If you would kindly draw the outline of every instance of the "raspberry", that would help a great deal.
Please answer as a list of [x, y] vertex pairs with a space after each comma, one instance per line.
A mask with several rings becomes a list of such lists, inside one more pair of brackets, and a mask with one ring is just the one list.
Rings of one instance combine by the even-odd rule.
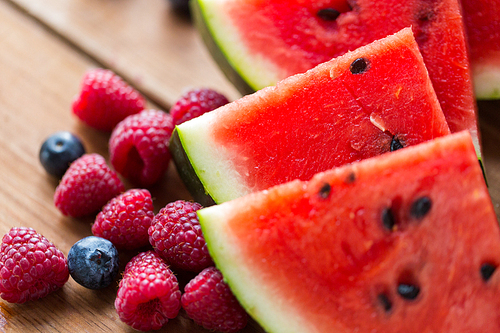
[[143, 110], [145, 106], [145, 100], [143, 96], [132, 87], [125, 82], [116, 74], [109, 70], [98, 68], [86, 72], [82, 79], [80, 94], [74, 98], [72, 105], [73, 112], [77, 117], [88, 125], [96, 129], [104, 131], [110, 131], [122, 120], [129, 115], [137, 113]]
[[236, 332], [242, 329], [246, 326], [248, 319], [248, 315], [238, 302], [227, 285], [223, 280], [223, 276], [219, 270], [212, 266], [205, 269], [187, 284], [181, 299], [182, 306], [185, 310], [188, 316], [198, 324], [209, 330], [215, 330], [225, 333]]
[[195, 203], [179, 200], [168, 204], [155, 216], [153, 222], [148, 231], [149, 237], [149, 241], [157, 253], [171, 265], [175, 268], [191, 271], [198, 272], [205, 268], [214, 265], [209, 253], [200, 226], [196, 211], [202, 207], [199, 203]]
[[92, 227], [92, 233], [96, 236], [104, 238], [112, 242], [117, 248], [132, 249], [138, 248], [149, 244], [148, 229], [154, 217], [153, 204], [150, 192], [144, 189], [131, 189], [110, 200], [98, 214]]
[[55, 247], [55, 245], [31, 228], [21, 227], [14, 227], [7, 234], [3, 236], [0, 253], [0, 296], [5, 300], [12, 303], [23, 303], [27, 301], [39, 299], [60, 288], [66, 283], [69, 277], [69, 273], [66, 259], [61, 251]]
[[160, 329], [168, 320], [176, 317], [181, 307], [180, 301], [181, 295], [179, 288], [177, 279], [164, 261], [153, 251], [147, 251], [139, 254], [132, 258], [127, 264], [124, 271], [123, 278], [120, 282], [115, 305], [116, 310], [121, 320], [135, 329], [143, 331], [154, 330]]
[[73, 162], [68, 169], [61, 180], [55, 191], [54, 200], [56, 206], [65, 216], [80, 217], [92, 214], [100, 209], [112, 198], [124, 191], [124, 185], [118, 177], [116, 173], [108, 167], [104, 158], [97, 154], [86, 154]]
[[228, 99], [223, 95], [211, 89], [205, 88], [197, 89], [191, 90], [182, 95], [178, 101], [173, 106], [170, 111], [175, 125], [178, 125], [184, 122], [199, 116], [209, 111], [211, 111], [225, 104], [229, 103]]
[[171, 116], [165, 112], [154, 110], [145, 110], [138, 114], [130, 116], [125, 119], [117, 125], [113, 131], [109, 141], [109, 147], [111, 163], [117, 172], [138, 185], [145, 187], [149, 186], [157, 182], [167, 169], [170, 161], [170, 153], [168, 149], [169, 141], [174, 127]]

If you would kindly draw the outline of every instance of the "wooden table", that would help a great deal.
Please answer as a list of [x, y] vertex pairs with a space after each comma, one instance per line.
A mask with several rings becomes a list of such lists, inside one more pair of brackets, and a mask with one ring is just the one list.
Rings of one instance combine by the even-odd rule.
[[[84, 127], [70, 112], [71, 99], [78, 91], [81, 77], [88, 68], [109, 67], [141, 91], [148, 99], [148, 107], [167, 110], [185, 89], [192, 87], [212, 87], [225, 94], [232, 100], [240, 96], [225, 79], [208, 54], [190, 20], [173, 12], [167, 0], [0, 0], [0, 236], [15, 226], [31, 226], [52, 241], [66, 254], [76, 241], [91, 234], [90, 226], [92, 218], [78, 220], [64, 217], [54, 206], [52, 197], [58, 181], [45, 174], [38, 160], [38, 151], [43, 140], [55, 131], [70, 130], [81, 137], [88, 151], [108, 156], [107, 147], [108, 135]], [[130, 328], [119, 320], [113, 306], [116, 293], [115, 284], [102, 291], [87, 290], [70, 279], [63, 288], [43, 299], [20, 305], [11, 304], [0, 300], [0, 332], [133, 332]], [[485, 164], [493, 202], [498, 216], [500, 211], [500, 102], [486, 102], [479, 105]], [[157, 210], [173, 200], [190, 198], [172, 164], [168, 173], [157, 186], [151, 188]], [[170, 321], [162, 331], [167, 332], [208, 332], [195, 324], [182, 311], [177, 318]], [[252, 320], [243, 332], [264, 332]], [[132, 254], [122, 253], [122, 267]], [[180, 275], [182, 287], [191, 276]]]

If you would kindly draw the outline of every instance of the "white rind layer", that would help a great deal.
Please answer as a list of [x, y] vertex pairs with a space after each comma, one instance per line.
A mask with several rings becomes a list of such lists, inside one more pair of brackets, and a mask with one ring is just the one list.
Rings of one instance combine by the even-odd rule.
[[197, 0], [203, 17], [212, 37], [234, 70], [256, 91], [264, 87], [274, 85], [279, 79], [276, 74], [281, 70], [263, 57], [253, 53], [241, 42], [243, 39], [237, 30], [231, 21], [231, 16], [226, 12], [227, 4], [235, 0]]
[[[266, 274], [259, 274], [258, 263], [253, 268], [251, 260], [243, 264], [241, 260], [245, 257], [240, 253], [238, 245], [227, 231], [228, 216], [232, 216], [232, 210], [246, 209], [251, 210], [249, 206], [241, 207], [234, 205], [234, 201], [229, 204], [222, 204], [202, 209], [197, 212], [210, 253], [217, 266], [224, 273], [224, 279], [247, 313], [261, 324], [265, 331], [271, 333], [318, 333], [313, 325], [290, 305], [294, 302], [287, 302], [269, 286], [269, 281], [264, 281], [262, 277]], [[245, 201], [259, 206], [259, 198], [265, 198], [251, 193], [248, 197], [254, 199]], [[285, 185], [271, 190], [277, 191], [289, 187]], [[289, 185], [297, 185], [295, 181]]]
[[217, 146], [211, 138], [210, 129], [214, 127], [212, 124], [219, 118], [214, 112], [210, 112], [177, 126], [178, 135], [185, 152], [188, 157], [195, 172], [208, 194], [218, 203], [242, 196], [250, 192], [244, 185], [244, 181], [231, 165], [231, 160], [223, 146]]

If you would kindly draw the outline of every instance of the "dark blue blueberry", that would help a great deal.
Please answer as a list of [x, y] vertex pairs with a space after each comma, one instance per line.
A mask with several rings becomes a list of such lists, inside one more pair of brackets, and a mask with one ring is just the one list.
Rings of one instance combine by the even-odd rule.
[[190, 11], [189, 0], [169, 0], [170, 3], [174, 11], [178, 12], [179, 14], [186, 15], [190, 15]]
[[115, 279], [118, 273], [119, 267], [119, 257], [117, 249], [110, 241], [100, 237], [93, 236], [89, 236], [75, 243], [71, 248], [68, 254], [68, 267], [70, 274], [75, 281], [86, 288], [93, 289], [100, 289], [105, 288], [111, 284]]
[[70, 164], [85, 153], [85, 149], [80, 139], [71, 133], [66, 131], [59, 132], [56, 132], [45, 140], [40, 149], [39, 156], [39, 160], [46, 171], [53, 176], [60, 178], [64, 175]]

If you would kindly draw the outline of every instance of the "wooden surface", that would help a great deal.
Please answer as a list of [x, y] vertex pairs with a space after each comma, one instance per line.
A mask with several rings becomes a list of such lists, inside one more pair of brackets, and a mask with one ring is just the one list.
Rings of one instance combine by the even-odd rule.
[[[93, 130], [80, 124], [70, 113], [71, 98], [78, 92], [80, 80], [86, 69], [97, 67], [111, 68], [148, 97], [148, 107], [167, 110], [183, 91], [192, 87], [211, 87], [223, 92], [232, 100], [239, 96], [226, 80], [211, 59], [190, 21], [172, 11], [167, 0], [0, 0], [0, 236], [16, 225], [33, 227], [53, 242], [66, 254], [76, 241], [91, 234], [90, 227], [92, 219], [74, 219], [63, 217], [54, 206], [52, 198], [57, 181], [46, 174], [38, 162], [39, 147], [47, 136], [58, 130], [69, 130], [80, 136], [89, 152], [97, 152], [108, 158], [107, 147], [108, 135]], [[40, 300], [16, 306], [0, 300], [0, 332], [133, 332], [128, 326], [120, 322], [113, 306], [116, 293], [116, 284], [98, 292], [85, 289], [70, 279], [62, 289]], [[500, 102], [486, 102], [479, 104], [485, 164], [493, 202], [498, 216], [500, 211]], [[168, 173], [157, 186], [152, 188], [156, 211], [172, 200], [190, 198], [172, 164]], [[208, 332], [195, 324], [182, 313], [166, 325], [162, 332]], [[252, 320], [243, 332], [264, 332]], [[122, 268], [126, 260], [136, 253], [121, 253]], [[182, 286], [187, 282], [190, 276], [178, 275]]]

